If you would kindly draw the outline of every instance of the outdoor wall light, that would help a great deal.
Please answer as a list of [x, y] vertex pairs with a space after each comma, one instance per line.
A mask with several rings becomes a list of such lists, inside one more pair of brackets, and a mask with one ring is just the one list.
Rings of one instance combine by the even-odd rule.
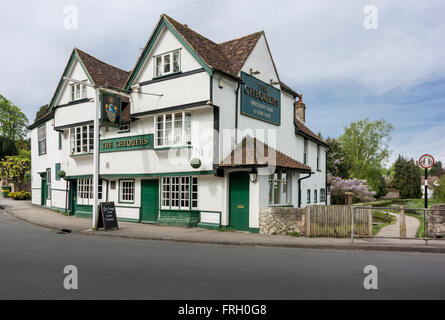
[[270, 84], [273, 85], [278, 85], [279, 83], [280, 82], [273, 80], [275, 79], [270, 79]]
[[256, 183], [257, 181], [257, 170], [255, 169], [253, 169], [251, 173], [249, 173], [250, 178], [251, 182]]
[[218, 85], [220, 89], [222, 89], [224, 84], [224, 82], [222, 78], [221, 77], [218, 81]]

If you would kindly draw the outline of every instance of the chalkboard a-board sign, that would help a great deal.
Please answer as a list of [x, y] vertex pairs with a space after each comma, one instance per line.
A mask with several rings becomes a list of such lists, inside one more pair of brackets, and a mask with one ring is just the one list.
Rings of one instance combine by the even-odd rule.
[[103, 202], [99, 204], [99, 209], [98, 224], [97, 228], [105, 228], [103, 229], [108, 230], [115, 229], [113, 228], [119, 229], [118, 224], [116, 213], [115, 203], [113, 202]]

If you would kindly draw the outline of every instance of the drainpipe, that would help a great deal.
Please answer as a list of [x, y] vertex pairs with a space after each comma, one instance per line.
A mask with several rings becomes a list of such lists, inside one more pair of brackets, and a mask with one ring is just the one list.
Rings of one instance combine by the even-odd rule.
[[312, 173], [313, 172], [309, 172], [308, 176], [298, 179], [298, 194], [299, 198], [298, 203], [298, 208], [301, 208], [301, 181], [307, 179], [311, 177]]
[[236, 91], [236, 101], [235, 118], [235, 147], [237, 144], [237, 140], [238, 122], [238, 117], [239, 99], [239, 91], [241, 84], [241, 82], [238, 82], [238, 85]]

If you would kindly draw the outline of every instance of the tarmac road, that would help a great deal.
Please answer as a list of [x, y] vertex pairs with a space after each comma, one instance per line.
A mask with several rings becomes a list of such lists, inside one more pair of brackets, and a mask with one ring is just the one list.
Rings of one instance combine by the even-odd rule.
[[[391, 252], [323, 250], [211, 245], [102, 237], [74, 234], [58, 234], [54, 231], [30, 225], [14, 218], [0, 210], [0, 299], [445, 299], [445, 254], [421, 253], [395, 253]], [[64, 277], [63, 270], [66, 265], [76, 265], [79, 275], [78, 290], [66, 290], [63, 285]], [[365, 290], [363, 284], [366, 275], [362, 272], [366, 265], [375, 265], [378, 269], [378, 290]]]

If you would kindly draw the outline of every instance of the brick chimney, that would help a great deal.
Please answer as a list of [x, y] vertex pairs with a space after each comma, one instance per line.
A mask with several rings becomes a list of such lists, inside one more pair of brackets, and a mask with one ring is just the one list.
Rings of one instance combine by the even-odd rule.
[[302, 100], [303, 96], [302, 94], [298, 94], [298, 98], [299, 100], [294, 102], [294, 108], [295, 118], [296, 118], [304, 123], [305, 123], [305, 117], [306, 107]]

